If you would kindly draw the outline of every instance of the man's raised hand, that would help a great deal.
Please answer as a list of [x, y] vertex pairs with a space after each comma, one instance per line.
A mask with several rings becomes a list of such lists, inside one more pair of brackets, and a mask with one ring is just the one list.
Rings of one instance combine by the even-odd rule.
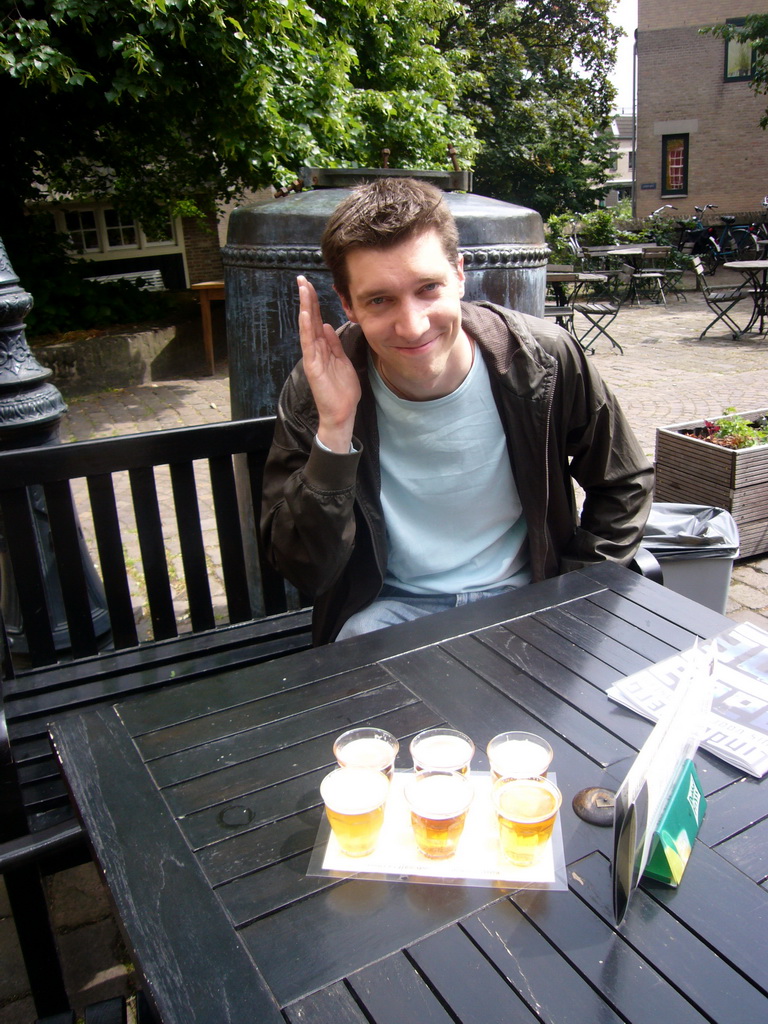
[[317, 407], [319, 416], [318, 439], [334, 452], [345, 454], [350, 451], [355, 414], [361, 395], [360, 383], [356, 372], [345, 352], [334, 329], [322, 320], [318, 297], [314, 287], [306, 278], [300, 275], [297, 279], [300, 306], [299, 319], [299, 331], [305, 373]]

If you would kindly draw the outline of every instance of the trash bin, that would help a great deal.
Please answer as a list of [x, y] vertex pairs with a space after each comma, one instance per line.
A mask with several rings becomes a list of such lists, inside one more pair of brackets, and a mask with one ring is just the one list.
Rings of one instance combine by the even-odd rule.
[[653, 504], [644, 533], [643, 545], [658, 559], [662, 569], [665, 586], [720, 613], [725, 613], [734, 559], [739, 554], [739, 536], [736, 522], [728, 511], [717, 507], [658, 502]]

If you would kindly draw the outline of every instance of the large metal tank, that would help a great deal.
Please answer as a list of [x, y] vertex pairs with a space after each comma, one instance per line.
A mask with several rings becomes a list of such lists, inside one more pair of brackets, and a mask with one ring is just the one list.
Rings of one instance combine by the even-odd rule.
[[317, 187], [279, 199], [238, 208], [230, 216], [226, 246], [223, 250], [232, 416], [236, 419], [273, 414], [282, 385], [300, 356], [297, 322], [298, 302], [295, 278], [299, 273], [308, 277], [317, 289], [325, 319], [336, 327], [345, 320], [320, 252], [319, 243], [327, 218], [355, 183], [383, 174], [424, 177], [446, 190], [446, 200], [456, 220], [466, 274], [465, 299], [485, 299], [534, 315], [543, 316], [546, 281], [547, 250], [541, 216], [531, 209], [465, 192], [447, 190], [467, 187], [467, 175], [435, 172], [342, 170], [328, 173], [310, 169], [304, 173], [307, 183]]

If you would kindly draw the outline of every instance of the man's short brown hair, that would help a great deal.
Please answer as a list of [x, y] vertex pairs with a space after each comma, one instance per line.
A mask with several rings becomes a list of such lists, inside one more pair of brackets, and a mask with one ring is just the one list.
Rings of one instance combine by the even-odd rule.
[[356, 187], [339, 205], [328, 220], [321, 241], [323, 257], [332, 274], [335, 287], [345, 300], [349, 301], [349, 285], [346, 257], [349, 252], [361, 248], [390, 248], [416, 235], [433, 230], [439, 235], [447, 260], [455, 267], [458, 263], [458, 231], [453, 217], [440, 190], [428, 182], [412, 178], [384, 177]]

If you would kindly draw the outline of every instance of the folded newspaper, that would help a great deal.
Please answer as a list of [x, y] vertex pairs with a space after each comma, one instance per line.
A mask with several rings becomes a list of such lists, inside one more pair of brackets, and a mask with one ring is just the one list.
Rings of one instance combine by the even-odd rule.
[[695, 647], [624, 678], [608, 689], [608, 696], [645, 717], [657, 722], [661, 712], [669, 703], [680, 680], [695, 675], [713, 675], [713, 705], [699, 746], [759, 779], [768, 772], [768, 632], [750, 623], [741, 623], [710, 640], [698, 642]]

